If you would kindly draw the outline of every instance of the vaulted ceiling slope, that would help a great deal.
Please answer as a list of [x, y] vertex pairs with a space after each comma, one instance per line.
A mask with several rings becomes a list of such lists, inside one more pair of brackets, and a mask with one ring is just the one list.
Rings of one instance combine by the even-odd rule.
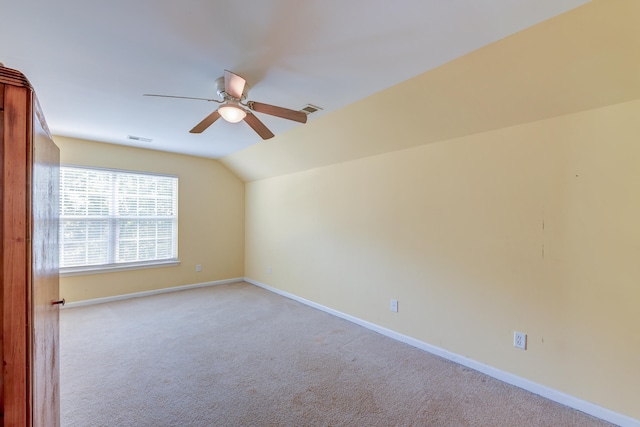
[[225, 157], [220, 160], [247, 182], [392, 151], [596, 108], [640, 98], [640, 0], [596, 0], [585, 5], [470, 53], [434, 69], [311, 122], [305, 127], [296, 128], [280, 135], [274, 140], [261, 143]]
[[[53, 134], [215, 158], [219, 158], [262, 141], [244, 122], [236, 125], [218, 121], [199, 136], [187, 132], [218, 106], [212, 102], [142, 97], [144, 93], [216, 98], [215, 81], [226, 68], [246, 78], [251, 87], [249, 99], [297, 110], [310, 103], [325, 109], [309, 118], [311, 122], [359, 100], [497, 40], [583, 4], [589, 0], [348, 0], [181, 0], [112, 0], [99, 2], [82, 0], [0, 0], [0, 61], [25, 73], [35, 86]], [[260, 119], [276, 134], [306, 126], [261, 114]], [[393, 97], [390, 101], [415, 106], [423, 101], [412, 96], [408, 98]], [[153, 139], [149, 142], [127, 140], [127, 135]]]

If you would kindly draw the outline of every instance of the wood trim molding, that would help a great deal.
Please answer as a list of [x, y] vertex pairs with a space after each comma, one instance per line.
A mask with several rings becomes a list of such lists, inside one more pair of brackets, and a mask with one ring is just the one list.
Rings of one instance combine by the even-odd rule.
[[19, 71], [12, 69], [0, 66], [0, 83], [8, 84], [17, 87], [22, 87], [33, 91], [33, 88], [31, 84], [24, 74]]
[[245, 281], [243, 277], [235, 278], [213, 281], [194, 284], [178, 286], [147, 291], [132, 293], [100, 298], [70, 302], [66, 303], [62, 308], [62, 310], [77, 307], [88, 306], [98, 304], [135, 298], [143, 297], [165, 293], [180, 291], [197, 288], [234, 283]]

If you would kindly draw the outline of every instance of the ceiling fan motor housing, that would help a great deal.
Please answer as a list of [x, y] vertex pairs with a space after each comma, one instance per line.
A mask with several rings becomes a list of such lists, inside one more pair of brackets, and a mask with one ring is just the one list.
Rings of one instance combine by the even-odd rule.
[[[216, 90], [218, 95], [225, 100], [233, 99], [232, 95], [227, 94], [225, 90], [225, 81], [224, 77], [220, 77], [215, 81]], [[250, 87], [247, 83], [245, 83], [241, 98], [237, 101], [246, 101]]]

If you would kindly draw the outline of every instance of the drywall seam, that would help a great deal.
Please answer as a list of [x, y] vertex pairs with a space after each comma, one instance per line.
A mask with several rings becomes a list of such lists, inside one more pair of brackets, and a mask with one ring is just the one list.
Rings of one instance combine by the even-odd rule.
[[62, 307], [64, 309], [99, 304], [116, 301], [149, 296], [164, 293], [180, 291], [197, 288], [234, 283], [244, 281], [244, 278], [240, 277], [215, 281], [204, 282], [195, 284], [185, 285], [140, 292], [139, 292], [113, 296], [79, 301], [67, 303]]
[[632, 418], [559, 391], [482, 363], [407, 336], [358, 318], [341, 312], [270, 286], [249, 278], [245, 277], [244, 281], [274, 293], [296, 301], [346, 320], [396, 340], [470, 368], [509, 384], [513, 385], [561, 404], [623, 427], [640, 427], [640, 420]]

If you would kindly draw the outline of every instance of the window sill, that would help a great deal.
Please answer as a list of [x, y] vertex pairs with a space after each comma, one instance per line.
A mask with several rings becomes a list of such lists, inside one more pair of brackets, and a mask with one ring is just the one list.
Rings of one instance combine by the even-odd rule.
[[181, 265], [179, 260], [167, 260], [165, 261], [157, 261], [106, 265], [82, 267], [73, 267], [60, 269], [59, 275], [62, 277], [108, 273], [132, 270], [156, 268], [169, 267]]

